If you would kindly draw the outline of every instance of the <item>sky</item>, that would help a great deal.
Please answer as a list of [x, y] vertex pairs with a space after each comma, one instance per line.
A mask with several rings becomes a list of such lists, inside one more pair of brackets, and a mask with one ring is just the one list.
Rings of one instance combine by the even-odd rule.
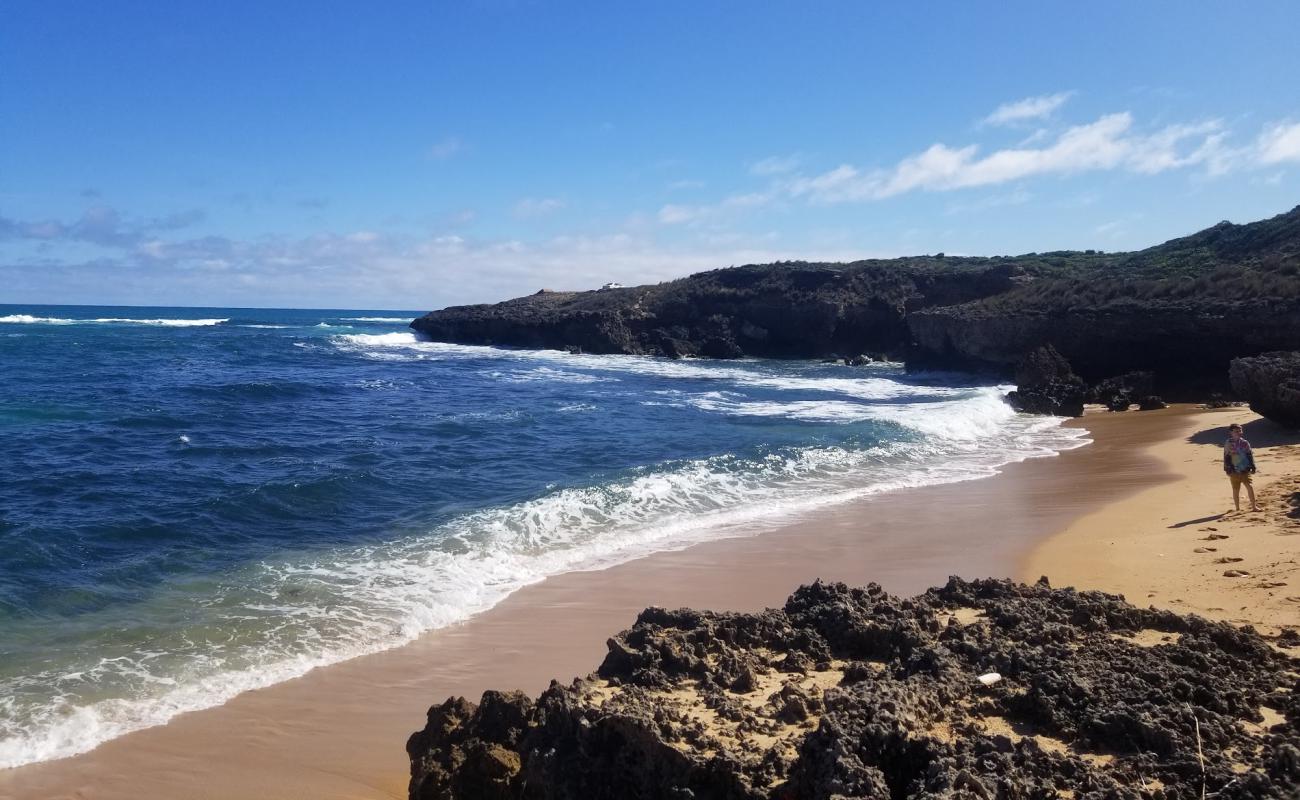
[[0, 303], [49, 303], [410, 309], [495, 301], [536, 291], [659, 282], [706, 269], [777, 260], [842, 260], [932, 253], [994, 255], [1065, 249], [1137, 250], [1214, 224], [1266, 218], [1300, 205], [1300, 4], [1292, 2], [819, 2], [532, 2], [505, 0], [398, 2], [80, 2], [9, 0], [0, 5]]

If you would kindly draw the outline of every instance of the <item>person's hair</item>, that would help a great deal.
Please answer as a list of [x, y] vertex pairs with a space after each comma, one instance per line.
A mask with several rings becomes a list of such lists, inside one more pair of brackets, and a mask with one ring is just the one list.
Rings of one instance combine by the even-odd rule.
[[1236, 430], [1243, 430], [1241, 425], [1237, 423], [1233, 423], [1229, 425], [1228, 431]]

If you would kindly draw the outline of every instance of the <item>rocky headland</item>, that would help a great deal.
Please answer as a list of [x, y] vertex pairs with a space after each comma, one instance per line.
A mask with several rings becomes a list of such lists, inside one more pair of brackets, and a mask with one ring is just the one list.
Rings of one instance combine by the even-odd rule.
[[980, 798], [1284, 798], [1300, 796], [1300, 678], [1295, 657], [1300, 641], [1293, 630], [1270, 642], [1251, 630], [1160, 610], [1135, 608], [1118, 596], [991, 580], [956, 580], [911, 599], [893, 597], [874, 585], [859, 589], [820, 583], [802, 587], [781, 608], [751, 615], [647, 608], [632, 628], [609, 639], [607, 656], [596, 672], [567, 686], [555, 683], [536, 700], [518, 692], [486, 692], [478, 705], [457, 697], [429, 709], [427, 726], [409, 739], [411, 800], [463, 798]]
[[712, 357], [841, 358], [858, 363], [874, 359], [905, 360], [911, 368], [956, 368], [1010, 378], [1034, 350], [1049, 345], [1084, 385], [1085, 395], [1120, 406], [1110, 381], [1131, 382], [1133, 374], [1146, 374], [1140, 386], [1120, 385], [1136, 404], [1153, 396], [1202, 401], [1210, 392], [1229, 392], [1228, 366], [1231, 359], [1296, 348], [1300, 340], [1300, 209], [1245, 225], [1226, 223], [1137, 252], [1063, 251], [988, 258], [932, 256], [837, 263], [783, 262], [715, 270], [656, 285], [574, 292], [546, 291], [500, 303], [446, 308], [415, 319], [411, 328], [434, 341], [604, 353]]

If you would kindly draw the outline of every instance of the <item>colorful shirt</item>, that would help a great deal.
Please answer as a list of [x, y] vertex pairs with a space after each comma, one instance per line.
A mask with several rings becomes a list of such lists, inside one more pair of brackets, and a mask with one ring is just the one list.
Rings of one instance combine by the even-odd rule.
[[1239, 473], [1244, 473], [1256, 470], [1252, 450], [1248, 441], [1243, 438], [1234, 440], [1230, 438], [1225, 442], [1224, 455], [1224, 468], [1229, 471]]

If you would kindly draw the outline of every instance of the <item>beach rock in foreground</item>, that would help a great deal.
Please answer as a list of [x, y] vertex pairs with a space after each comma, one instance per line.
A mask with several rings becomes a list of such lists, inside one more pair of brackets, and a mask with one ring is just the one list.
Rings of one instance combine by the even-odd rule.
[[1289, 352], [1281, 351], [1266, 353], [1256, 357], [1234, 359], [1230, 364], [1229, 375], [1234, 393], [1249, 401], [1250, 408], [1260, 415], [1291, 428], [1300, 428], [1300, 352]]
[[992, 581], [956, 580], [911, 599], [893, 597], [874, 584], [861, 588], [819, 583], [799, 588], [783, 608], [750, 615], [647, 608], [632, 628], [608, 640], [608, 654], [597, 672], [566, 686], [555, 682], [536, 701], [520, 693], [486, 692], [478, 706], [457, 697], [429, 710], [428, 725], [409, 739], [412, 800], [451, 798], [1053, 798], [1282, 798], [1300, 796], [1300, 679], [1295, 662], [1249, 629], [1130, 605], [1114, 595]]

